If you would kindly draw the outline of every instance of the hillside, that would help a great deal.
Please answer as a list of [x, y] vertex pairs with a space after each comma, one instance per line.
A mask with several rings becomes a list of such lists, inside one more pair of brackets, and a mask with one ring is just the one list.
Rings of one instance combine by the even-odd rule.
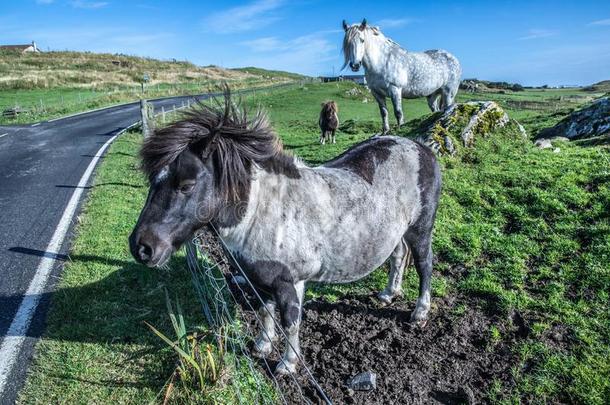
[[53, 52], [24, 54], [8, 51], [0, 51], [0, 112], [18, 110], [18, 116], [0, 114], [0, 124], [18, 124], [29, 123], [114, 104], [136, 100], [142, 96], [141, 83], [145, 74], [149, 77], [144, 89], [144, 98], [154, 98], [190, 94], [198, 94], [216, 90], [221, 83], [226, 82], [234, 89], [260, 87], [303, 80], [308, 78], [297, 74], [251, 67], [236, 69], [226, 69], [215, 66], [201, 67], [189, 62], [173, 60], [168, 61], [117, 54], [102, 54], [87, 52]]
[[303, 75], [284, 71], [270, 70], [249, 66], [248, 67], [238, 68], [231, 69], [231, 70], [254, 75], [271, 77], [272, 78], [285, 78], [293, 80], [300, 80], [305, 79], [308, 77]]
[[117, 54], [102, 54], [86, 52], [52, 52], [23, 54], [5, 51], [0, 53], [0, 90], [33, 89], [46, 89], [58, 87], [65, 87], [102, 90], [110, 88], [130, 86], [139, 86], [144, 74], [148, 74], [150, 78], [149, 85], [178, 84], [197, 84], [201, 85], [221, 81], [246, 83], [250, 84], [283, 82], [303, 78], [303, 76], [283, 72], [269, 71], [257, 68], [225, 69], [215, 66], [200, 67], [185, 61], [167, 61]]
[[584, 91], [599, 92], [610, 92], [610, 80], [605, 80], [583, 88]]

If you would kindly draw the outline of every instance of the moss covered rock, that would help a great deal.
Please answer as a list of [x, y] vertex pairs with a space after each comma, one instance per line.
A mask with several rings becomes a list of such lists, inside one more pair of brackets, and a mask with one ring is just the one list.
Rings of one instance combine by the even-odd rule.
[[492, 101], [477, 101], [454, 105], [445, 111], [434, 114], [420, 124], [416, 131], [418, 140], [427, 145], [438, 154], [454, 155], [460, 147], [473, 147], [476, 137], [484, 137], [496, 130], [504, 127], [511, 122], [521, 134], [525, 136], [525, 131], [519, 123], [510, 119], [504, 110], [496, 103]]

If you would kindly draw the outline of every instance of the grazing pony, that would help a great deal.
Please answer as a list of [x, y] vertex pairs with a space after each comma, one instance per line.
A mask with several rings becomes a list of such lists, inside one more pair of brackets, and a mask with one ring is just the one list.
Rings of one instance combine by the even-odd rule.
[[320, 139], [320, 143], [324, 145], [328, 141], [332, 141], [333, 144], [336, 143], [336, 139], [335, 134], [337, 129], [339, 125], [338, 110], [337, 104], [333, 101], [329, 101], [321, 104], [322, 109], [320, 113], [319, 124], [321, 131]]
[[389, 285], [378, 296], [387, 303], [401, 293], [401, 283], [408, 250], [412, 250], [415, 266], [419, 276], [419, 296], [410, 320], [424, 324], [430, 307], [430, 284], [432, 269], [431, 239], [441, 184], [441, 175], [435, 156], [427, 147], [402, 137], [374, 137], [354, 146], [336, 158], [318, 167], [309, 167], [284, 152], [265, 115], [260, 112], [250, 118], [231, 101], [227, 91], [223, 106], [200, 105], [185, 114], [182, 119], [156, 132], [145, 140], [141, 150], [142, 167], [151, 182], [148, 197], [129, 240], [131, 253], [136, 260], [151, 267], [162, 266], [178, 248], [203, 226], [211, 223], [266, 302], [260, 309], [263, 330], [255, 342], [255, 350], [261, 355], [269, 355], [275, 332], [271, 315], [278, 306], [282, 325], [287, 337], [286, 349], [276, 373], [294, 373], [299, 357], [299, 329], [306, 282], [344, 283], [360, 279], [390, 259]]
[[423, 52], [409, 52], [390, 39], [384, 36], [378, 27], [370, 27], [364, 19], [360, 24], [349, 25], [343, 20], [345, 34], [343, 42], [344, 67], [348, 65], [355, 72], [363, 65], [367, 84], [379, 105], [382, 119], [382, 133], [389, 133], [388, 111], [386, 105], [386, 97], [390, 97], [393, 104], [398, 127], [403, 124], [402, 97], [409, 98], [427, 97], [430, 109], [434, 112], [443, 110], [452, 105], [460, 85], [461, 69], [458, 59], [444, 50], [431, 50]]

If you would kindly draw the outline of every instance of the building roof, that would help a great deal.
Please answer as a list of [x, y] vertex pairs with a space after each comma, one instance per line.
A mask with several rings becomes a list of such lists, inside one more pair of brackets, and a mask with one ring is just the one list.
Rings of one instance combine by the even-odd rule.
[[0, 49], [15, 50], [23, 50], [33, 46], [32, 44], [25, 44], [23, 45], [0, 45]]

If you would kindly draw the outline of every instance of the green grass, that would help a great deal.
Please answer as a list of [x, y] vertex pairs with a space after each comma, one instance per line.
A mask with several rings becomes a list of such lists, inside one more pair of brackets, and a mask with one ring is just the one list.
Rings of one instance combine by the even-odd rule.
[[[474, 148], [451, 158], [442, 158], [444, 184], [434, 237], [434, 250], [438, 259], [433, 280], [434, 297], [453, 295], [483, 309], [499, 321], [488, 331], [489, 351], [506, 339], [519, 359], [513, 370], [514, 385], [506, 386], [495, 380], [488, 399], [498, 403], [573, 403], [604, 404], [610, 396], [610, 167], [610, 154], [607, 145], [584, 147], [563, 142], [559, 153], [532, 148], [531, 142], [503, 129], [486, 138], [476, 140]], [[182, 257], [174, 259], [171, 272], [152, 271], [134, 263], [129, 254], [126, 240], [145, 198], [144, 180], [136, 169], [139, 135], [130, 133], [115, 142], [101, 166], [78, 229], [78, 236], [50, 309], [47, 331], [39, 344], [36, 358], [19, 402], [104, 403], [140, 403], [156, 401], [174, 367], [175, 357], [142, 323], [147, 321], [169, 336], [171, 329], [165, 310], [164, 288], [180, 299], [189, 326], [203, 323]], [[345, 92], [354, 86], [346, 83], [330, 83], [259, 93], [244, 100], [251, 106], [260, 105], [270, 112], [271, 119], [285, 146], [313, 165], [330, 158], [381, 128], [378, 110], [370, 95], [350, 96]], [[510, 115], [522, 117], [530, 135], [539, 127], [538, 123], [559, 120], [553, 104], [560, 95], [577, 97], [585, 94], [576, 90], [547, 90], [515, 93], [526, 101], [544, 101], [532, 109], [508, 110]], [[341, 121], [353, 120], [344, 133], [339, 131], [336, 145], [319, 146], [317, 120], [321, 101], [334, 98], [339, 104]], [[334, 299], [351, 292], [368, 292], [381, 289], [388, 278], [383, 267], [361, 282], [341, 286], [315, 285], [308, 290], [307, 297], [323, 295]], [[409, 133], [428, 112], [425, 100], [409, 100], [404, 103], [406, 118], [412, 120], [401, 133]], [[529, 333], [519, 340], [506, 333], [516, 312], [527, 322]], [[403, 282], [407, 299], [416, 299], [416, 272], [409, 271]], [[488, 97], [510, 106], [512, 94], [460, 95], [460, 100]], [[176, 392], [176, 402], [192, 400], [194, 392]], [[453, 311], [457, 317], [469, 310], [467, 305], [456, 305]]]
[[226, 82], [234, 88], [257, 87], [308, 79], [304, 76], [289, 73], [262, 69], [225, 69], [214, 66], [201, 67], [185, 61], [167, 61], [124, 55], [83, 52], [51, 52], [22, 54], [9, 51], [0, 51], [0, 113], [6, 109], [20, 107], [24, 112], [16, 118], [0, 116], [0, 124], [23, 124], [57, 117], [86, 110], [139, 99], [141, 94], [141, 83], [144, 73], [149, 76], [145, 94], [146, 99], [179, 95], [204, 93], [217, 88], [220, 83]]

